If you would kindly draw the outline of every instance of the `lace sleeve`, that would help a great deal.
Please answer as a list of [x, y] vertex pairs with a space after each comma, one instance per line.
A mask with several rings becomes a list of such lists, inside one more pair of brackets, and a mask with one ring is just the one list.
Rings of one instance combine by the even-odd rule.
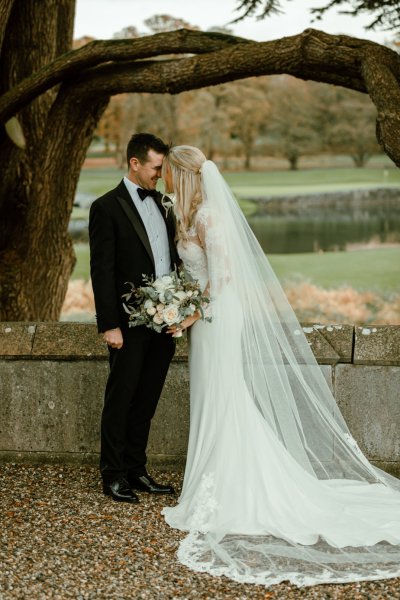
[[197, 213], [195, 223], [197, 235], [206, 254], [207, 259], [209, 280], [208, 288], [211, 300], [216, 297], [230, 280], [231, 276], [229, 253], [223, 226], [219, 213], [208, 207], [202, 206]]

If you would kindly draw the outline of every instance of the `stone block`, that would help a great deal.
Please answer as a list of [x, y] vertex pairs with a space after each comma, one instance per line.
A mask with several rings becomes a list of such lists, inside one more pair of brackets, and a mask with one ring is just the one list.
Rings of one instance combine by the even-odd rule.
[[96, 359], [108, 357], [108, 352], [106, 344], [102, 341], [102, 336], [97, 333], [97, 328], [95, 324], [75, 323], [38, 323], [33, 345], [32, 357], [73, 360], [86, 359]]
[[338, 355], [340, 363], [348, 363], [352, 362], [354, 334], [354, 326], [346, 324], [326, 325], [314, 324], [313, 328], [317, 330], [324, 338]]
[[156, 412], [152, 422], [148, 447], [148, 454], [153, 460], [162, 455], [164, 460], [183, 462], [186, 455], [189, 431], [189, 374], [187, 364], [182, 362], [172, 362]]
[[355, 328], [355, 337], [354, 364], [379, 365], [389, 365], [400, 366], [400, 326], [391, 325], [385, 325], [381, 326], [361, 326]]
[[55, 453], [79, 453], [83, 455], [99, 451], [99, 423], [108, 366], [106, 361], [33, 361], [0, 361], [0, 429], [1, 449], [19, 452], [42, 452], [51, 455]]
[[26, 357], [31, 355], [33, 341], [37, 327], [35, 323], [3, 322], [0, 325], [0, 357]]
[[335, 370], [335, 378], [334, 389], [336, 399], [350, 430], [364, 453], [372, 460], [390, 463], [400, 462], [400, 368], [391, 366], [343, 365], [336, 365]]
[[325, 337], [320, 332], [318, 329], [311, 325], [309, 326], [303, 326], [303, 331], [316, 359], [319, 364], [336, 364], [340, 361], [340, 356]]
[[[74, 456], [80, 455], [84, 459], [98, 454], [100, 442], [100, 419], [109, 364], [106, 360], [92, 361], [26, 360], [8, 361], [0, 361], [0, 450], [2, 454], [12, 453], [21, 457], [29, 453], [37, 460], [41, 453], [46, 454], [49, 460], [55, 455], [65, 460], [74, 460]], [[172, 362], [152, 425], [148, 450], [149, 458], [158, 463], [170, 462], [182, 464], [186, 454], [189, 426], [189, 381], [187, 364], [182, 362]]]
[[315, 357], [319, 364], [336, 364], [339, 362], [347, 363], [352, 361], [354, 328], [352, 325], [331, 325], [309, 324], [304, 324], [303, 329]]

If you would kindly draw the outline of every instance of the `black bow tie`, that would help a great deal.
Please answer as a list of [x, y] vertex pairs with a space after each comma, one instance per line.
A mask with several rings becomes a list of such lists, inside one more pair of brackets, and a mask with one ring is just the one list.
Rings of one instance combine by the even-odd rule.
[[139, 196], [142, 201], [148, 196], [152, 196], [155, 200], [157, 197], [158, 192], [154, 189], [155, 190], [149, 190], [138, 187], [137, 190]]

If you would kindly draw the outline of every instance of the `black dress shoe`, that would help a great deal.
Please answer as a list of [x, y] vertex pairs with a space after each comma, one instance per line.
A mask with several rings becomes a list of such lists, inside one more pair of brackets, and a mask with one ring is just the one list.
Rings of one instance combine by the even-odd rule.
[[133, 492], [128, 482], [124, 479], [120, 479], [107, 483], [103, 482], [103, 490], [104, 494], [112, 497], [115, 501], [133, 503], [138, 503], [139, 499], [137, 495]]
[[128, 481], [132, 489], [133, 489], [150, 493], [167, 494], [175, 494], [174, 488], [170, 485], [162, 485], [156, 482], [148, 475], [144, 475], [139, 477], [131, 476], [128, 477]]

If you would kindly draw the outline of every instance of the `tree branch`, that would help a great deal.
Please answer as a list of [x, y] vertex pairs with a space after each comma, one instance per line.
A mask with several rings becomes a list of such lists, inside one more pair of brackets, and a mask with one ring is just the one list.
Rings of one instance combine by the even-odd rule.
[[386, 55], [382, 56], [376, 55], [367, 55], [363, 62], [363, 74], [369, 94], [378, 111], [377, 122], [377, 137], [378, 141], [384, 148], [389, 157], [400, 167], [400, 160], [398, 148], [398, 142], [400, 135], [400, 115], [399, 111], [400, 103], [400, 91], [399, 82]]
[[[86, 96], [96, 94], [112, 95], [123, 92], [178, 93], [183, 91], [212, 85], [246, 77], [287, 73], [299, 78], [339, 85], [365, 93], [367, 90], [362, 76], [361, 67], [364, 54], [370, 54], [382, 47], [371, 42], [340, 36], [332, 36], [316, 30], [306, 30], [303, 34], [267, 42], [249, 42], [245, 47], [231, 47], [204, 55], [170, 60], [156, 61], [125, 62], [120, 64], [111, 63], [86, 70], [73, 84], [75, 92], [78, 86], [81, 95]], [[388, 50], [391, 58], [399, 59], [396, 53]], [[221, 72], [221, 64], [225, 66]]]
[[[67, 72], [59, 93], [64, 99], [72, 95], [76, 103], [84, 103], [93, 98], [107, 98], [111, 95], [124, 92], [176, 93], [248, 77], [286, 73], [302, 79], [338, 85], [364, 93], [369, 92], [378, 110], [378, 120], [383, 123], [387, 114], [393, 114], [391, 136], [400, 134], [397, 114], [399, 104], [391, 106], [399, 92], [400, 72], [400, 56], [390, 49], [370, 41], [344, 36], [334, 36], [318, 30], [308, 29], [301, 34], [272, 41], [259, 43], [227, 36], [184, 30], [142, 38], [133, 41], [99, 42], [85, 53], [68, 55], [61, 58], [61, 66], [56, 60], [47, 68], [52, 72], [47, 81], [44, 75], [45, 69], [40, 71], [41, 83], [32, 84], [32, 78], [22, 83], [18, 89], [26, 85], [24, 94], [15, 96], [13, 104], [4, 104], [7, 94], [0, 98], [0, 122], [8, 119], [41, 89], [46, 89]], [[400, 157], [387, 146], [383, 135], [385, 150], [396, 163], [400, 165]], [[184, 54], [191, 52], [197, 56], [160, 59], [159, 55]], [[379, 87], [380, 78], [388, 82], [390, 77], [390, 89], [383, 95], [384, 86]], [[72, 55], [73, 67], [64, 57]], [[152, 56], [157, 58], [153, 60], [143, 60]], [[371, 69], [368, 65], [373, 65], [373, 78]], [[117, 57], [112, 62], [110, 56]], [[98, 66], [86, 67], [94, 63]]]
[[[142, 85], [137, 89], [127, 81], [121, 82], [121, 72], [127, 77], [133, 68], [137, 82], [137, 74], [145, 69], [145, 63], [139, 61], [137, 69], [131, 61], [168, 54], [207, 54], [202, 59], [195, 57], [172, 61], [163, 61], [163, 78], [157, 82], [152, 79], [152, 86], [148, 85], [144, 91], [177, 93], [184, 90], [250, 76], [283, 73], [288, 73], [300, 78], [341, 85], [362, 92], [366, 91], [360, 69], [362, 58], [365, 54], [383, 50], [400, 66], [400, 58], [396, 53], [373, 42], [345, 36], [333, 36], [317, 30], [309, 29], [300, 34], [272, 41], [259, 43], [223, 34], [209, 33], [187, 30], [158, 34], [135, 40], [95, 41], [80, 49], [64, 55], [19, 84], [0, 98], [0, 122], [4, 122], [44, 91], [62, 81], [69, 83], [76, 74], [80, 81], [85, 80], [93, 87], [98, 79], [99, 92], [111, 94], [127, 91], [143, 91]], [[185, 86], [179, 82], [180, 76], [172, 66], [173, 62], [187, 73], [191, 72], [191, 77], [185, 77]], [[103, 74], [107, 74], [108, 82], [104, 80]], [[103, 66], [93, 67], [105, 62]], [[246, 43], [246, 52], [242, 47]], [[225, 66], [221, 74], [221, 65]]]
[[246, 39], [214, 32], [201, 32], [183, 29], [178, 31], [157, 34], [136, 39], [122, 40], [96, 40], [76, 50], [71, 51], [59, 57], [54, 61], [28, 78], [0, 97], [0, 122], [4, 122], [41, 94], [52, 87], [78, 74], [85, 69], [92, 67], [104, 62], [113, 61], [138, 60], [168, 54], [194, 54], [214, 51], [231, 45], [249, 43]]

